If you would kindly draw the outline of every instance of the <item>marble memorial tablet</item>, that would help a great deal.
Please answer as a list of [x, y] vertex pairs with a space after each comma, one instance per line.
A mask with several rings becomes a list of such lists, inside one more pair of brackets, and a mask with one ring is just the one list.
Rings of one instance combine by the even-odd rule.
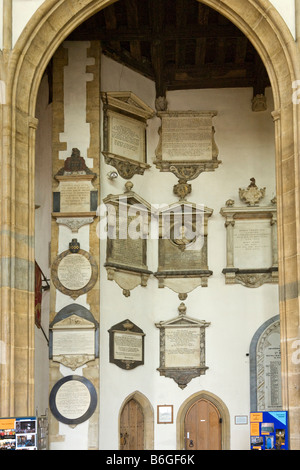
[[258, 219], [259, 220], [236, 220], [234, 228], [234, 246], [233, 248], [235, 265], [241, 269], [252, 268], [269, 268], [272, 264], [272, 248], [271, 244], [272, 240], [271, 231], [272, 230], [269, 219], [262, 220]]
[[218, 149], [214, 137], [215, 131], [212, 120], [217, 113], [216, 111], [166, 111], [157, 113], [161, 120], [161, 126], [159, 130], [160, 139], [156, 151], [156, 156], [155, 165], [162, 171], [171, 171], [178, 177], [181, 182], [195, 179], [202, 171], [214, 171], [222, 163], [218, 159]]
[[135, 333], [127, 333], [115, 332], [114, 337], [114, 359], [129, 361], [142, 361], [143, 355], [143, 338], [141, 334]]
[[71, 304], [61, 309], [54, 318], [49, 327], [49, 358], [54, 361], [60, 363], [73, 370], [99, 357], [99, 346], [98, 333], [99, 325], [89, 310], [82, 306], [77, 304]]
[[144, 337], [145, 335], [143, 331], [129, 320], [127, 319], [114, 326], [109, 330], [110, 338], [110, 362], [115, 364], [121, 368], [128, 370], [132, 369], [140, 365], [144, 364]]
[[57, 274], [59, 282], [67, 289], [72, 290], [76, 290], [83, 289], [87, 285], [91, 278], [92, 273], [92, 269], [91, 265], [89, 261], [86, 257], [81, 254], [69, 254], [62, 259], [58, 266]]
[[71, 425], [76, 425], [85, 421], [91, 417], [95, 410], [97, 405], [97, 394], [95, 388], [91, 382], [84, 377], [73, 375], [65, 377], [58, 381], [52, 389], [50, 395], [50, 407], [51, 411], [55, 417], [60, 422]]
[[226, 201], [226, 207], [222, 207], [220, 211], [221, 215], [226, 219], [225, 225], [226, 229], [226, 256], [227, 266], [223, 270], [226, 284], [241, 284], [246, 287], [255, 288], [267, 283], [278, 283], [278, 277], [277, 228], [277, 217], [276, 198], [273, 198], [270, 205], [265, 206], [259, 205], [260, 200], [264, 198], [265, 194], [266, 188], [259, 189], [255, 182], [255, 178], [251, 178], [249, 186], [245, 189], [239, 189], [239, 193], [241, 200], [247, 205], [243, 206], [235, 206], [234, 200], [230, 199]]
[[51, 271], [52, 279], [55, 287], [63, 293], [70, 296], [75, 299], [81, 295], [86, 293], [94, 287], [98, 277], [98, 266], [91, 254], [81, 249], [76, 239], [73, 239], [70, 245], [70, 249], [63, 252], [56, 258], [52, 266]]
[[66, 329], [62, 330], [56, 329], [58, 330], [54, 330], [53, 339], [53, 356], [70, 355], [84, 354], [85, 355], [95, 355], [95, 337], [94, 330], [74, 329], [71, 332]]
[[120, 175], [125, 179], [130, 179], [133, 175], [138, 174], [143, 175], [145, 170], [151, 166], [147, 164], [146, 145], [146, 137], [147, 119], [154, 117], [154, 111], [135, 95], [131, 92], [105, 92], [100, 95], [103, 101], [104, 119], [103, 121], [104, 147], [103, 153], [106, 163], [115, 167]]
[[90, 180], [85, 181], [81, 179], [74, 180], [61, 180], [57, 191], [61, 192], [60, 193], [60, 213], [87, 213], [91, 211], [91, 191], [94, 191], [94, 187]]
[[257, 410], [272, 411], [282, 410], [281, 370], [280, 328], [280, 322], [278, 321], [270, 325], [263, 333], [259, 339], [256, 350], [257, 358], [256, 357], [257, 369]]
[[108, 113], [109, 121], [109, 152], [124, 157], [142, 162], [145, 162], [145, 134], [146, 124], [135, 119], [109, 111]]
[[85, 159], [81, 157], [79, 149], [73, 147], [71, 156], [66, 159], [63, 166], [54, 177], [58, 184], [57, 188], [53, 193], [53, 210], [52, 215], [58, 224], [67, 225], [73, 232], [77, 232], [81, 226], [92, 223], [94, 219], [98, 205], [98, 191], [92, 182], [98, 176], [88, 168], [85, 163]]
[[157, 323], [156, 327], [160, 329], [160, 366], [158, 369], [161, 375], [171, 378], [177, 383], [180, 388], [185, 388], [190, 381], [194, 378], [204, 374], [208, 368], [205, 364], [205, 329], [211, 324], [204, 321], [202, 321], [186, 316], [186, 306], [182, 302], [179, 307], [179, 316], [166, 322]]
[[165, 367], [200, 367], [200, 328], [180, 327], [165, 330]]
[[158, 114], [162, 119], [162, 156], [164, 160], [180, 161], [183, 160], [206, 160], [212, 158], [212, 114], [202, 115], [198, 113], [188, 112], [173, 112]]

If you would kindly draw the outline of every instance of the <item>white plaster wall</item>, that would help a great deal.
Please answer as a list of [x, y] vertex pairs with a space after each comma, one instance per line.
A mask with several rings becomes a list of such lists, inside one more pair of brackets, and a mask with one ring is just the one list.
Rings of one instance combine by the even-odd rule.
[[[172, 379], [161, 377], [156, 369], [159, 365], [159, 332], [154, 323], [175, 317], [180, 303], [177, 294], [166, 288], [159, 290], [156, 278], [150, 278], [147, 288], [137, 287], [128, 299], [124, 297], [120, 288], [113, 282], [107, 281], [105, 271], [101, 268], [101, 307], [100, 352], [101, 356], [100, 381], [100, 448], [105, 449], [118, 449], [118, 418], [121, 405], [127, 396], [137, 390], [145, 395], [151, 403], [155, 413], [155, 449], [176, 449], [176, 417], [181, 404], [194, 393], [205, 390], [218, 396], [228, 407], [231, 420], [231, 449], [249, 449], [249, 426], [234, 426], [234, 415], [249, 415], [250, 394], [248, 353], [251, 340], [256, 331], [264, 321], [278, 313], [278, 300], [277, 285], [265, 285], [256, 290], [237, 285], [225, 285], [222, 269], [226, 266], [226, 237], [223, 217], [218, 213], [229, 197], [239, 203], [238, 188], [248, 186], [252, 175], [256, 178], [258, 186], [267, 188], [264, 204], [268, 204], [275, 194], [274, 124], [270, 113], [273, 109], [271, 90], [267, 90], [268, 111], [254, 114], [251, 109], [252, 89], [222, 89], [220, 90], [186, 91], [170, 92], [167, 96], [170, 110], [217, 110], [218, 114], [214, 121], [216, 132], [215, 137], [223, 163], [215, 172], [201, 174], [192, 184], [193, 189], [189, 199], [213, 209], [214, 213], [209, 222], [208, 252], [209, 268], [215, 273], [209, 279], [207, 288], [199, 288], [190, 293], [185, 303], [188, 315], [211, 323], [206, 332], [206, 363], [209, 368], [206, 375], [192, 380], [185, 390], [181, 390]], [[125, 371], [109, 363], [109, 328], [127, 317], [145, 331], [145, 365], [130, 371]], [[160, 120], [154, 117], [148, 124], [148, 161], [152, 167], [142, 176], [136, 176], [131, 180], [134, 184], [133, 190], [152, 204], [171, 203], [178, 200], [173, 194], [173, 186], [178, 181], [171, 173], [161, 173], [153, 165], [158, 137], [157, 132]], [[154, 109], [155, 90], [152, 82], [103, 56], [101, 85], [103, 91], [131, 90]], [[111, 169], [101, 157], [102, 166], [101, 185], [103, 198], [109, 193], [118, 194], [124, 191], [125, 180], [119, 177], [111, 183], [105, 175]], [[174, 425], [156, 425], [156, 407], [160, 404], [174, 404]], [[148, 268], [155, 272], [157, 268], [157, 244], [153, 239], [149, 245]], [[105, 242], [101, 241], [101, 266], [105, 263]]]
[[[90, 126], [86, 121], [86, 88], [87, 82], [93, 79], [93, 74], [86, 72], [86, 67], [93, 63], [93, 58], [87, 58], [87, 50], [90, 46], [90, 41], [84, 41], [80, 42], [65, 42], [64, 46], [68, 51], [68, 65], [64, 67], [64, 132], [59, 135], [60, 142], [67, 142], [67, 151], [59, 151], [59, 157], [62, 161], [61, 167], [63, 167], [65, 159], [69, 157], [74, 147], [79, 148], [81, 152], [81, 156], [85, 158], [87, 166], [93, 167], [93, 160], [86, 157], [90, 142]], [[64, 442], [56, 442], [51, 445], [51, 450], [83, 450], [87, 449], [88, 443], [88, 420], [73, 428], [59, 422], [59, 432], [64, 438]], [[72, 238], [77, 238], [80, 244], [80, 248], [89, 252], [89, 224], [80, 228], [77, 233], [72, 233], [70, 229], [63, 225], [59, 225], [58, 255], [69, 248], [69, 244]], [[74, 301], [68, 296], [56, 290], [56, 313], [66, 306], [75, 303], [90, 309], [90, 305], [87, 303], [86, 294], [81, 296]], [[63, 376], [72, 375], [83, 375], [82, 366], [73, 371], [60, 364], [60, 371]]]
[[[209, 279], [208, 288], [200, 288], [190, 293], [186, 302], [188, 316], [212, 322], [206, 331], [206, 363], [209, 368], [206, 375], [192, 380], [185, 390], [181, 390], [172, 379], [161, 377], [156, 369], [159, 365], [159, 332], [154, 323], [175, 317], [180, 303], [177, 294], [166, 288], [159, 290], [156, 278], [150, 278], [147, 288], [137, 287], [128, 299], [124, 297], [120, 288], [114, 282], [108, 281], [104, 267], [106, 246], [105, 241], [101, 240], [100, 279], [101, 302], [100, 307], [100, 449], [118, 449], [118, 420], [120, 408], [124, 400], [135, 391], [143, 392], [153, 407], [155, 419], [155, 450], [176, 450], [176, 419], [179, 408], [186, 399], [197, 392], [205, 390], [218, 396], [228, 407], [231, 419], [231, 449], [249, 449], [249, 426], [234, 426], [234, 415], [249, 414], [249, 360], [246, 355], [253, 335], [263, 322], [278, 313], [277, 286], [266, 285], [256, 289], [248, 289], [241, 286], [226, 286], [222, 270], [226, 264], [226, 245], [224, 220], [218, 212], [228, 198], [238, 199], [238, 188], [248, 186], [250, 176], [256, 177], [258, 186], [267, 188], [265, 202], [268, 203], [275, 193], [274, 145], [271, 90], [267, 91], [269, 109], [262, 113], [252, 113], [251, 108], [252, 89], [247, 89], [177, 92], [168, 93], [169, 110], [195, 109], [200, 110], [217, 109], [218, 114], [214, 121], [222, 165], [214, 173], [205, 173], [192, 183], [193, 191], [189, 199], [215, 210], [209, 221], [209, 267], [215, 274]], [[145, 365], [130, 371], [125, 371], [109, 363], [109, 339], [108, 330], [115, 324], [128, 317], [145, 332]], [[178, 181], [172, 174], [159, 172], [153, 165], [158, 138], [159, 118], [153, 118], [148, 124], [148, 160], [152, 167], [143, 175], [132, 178], [134, 191], [152, 204], [172, 203], [178, 200], [173, 194], [173, 186]], [[154, 109], [155, 88], [152, 82], [103, 56], [102, 61], [102, 91], [131, 90]], [[51, 120], [46, 101], [46, 86], [43, 82], [44, 94], [39, 99], [38, 115], [43, 116], [39, 130], [37, 152], [37, 189], [38, 203], [45, 203], [51, 213], [51, 192], [49, 158]], [[60, 433], [65, 436], [65, 442], [53, 444], [52, 449], [85, 449], [87, 445], [88, 422], [73, 429], [60, 423]], [[123, 192], [125, 181], [120, 177], [112, 182], [105, 176], [113, 168], [105, 164], [101, 155], [101, 198], [111, 193], [118, 194]], [[174, 425], [156, 425], [156, 408], [158, 404], [174, 404]], [[45, 220], [37, 218], [37, 257], [41, 253], [46, 262], [45, 247]], [[148, 268], [154, 272], [157, 268], [157, 240], [149, 240]], [[61, 226], [59, 233], [59, 252], [66, 250], [72, 235], [68, 228]], [[77, 235], [83, 249], [89, 250], [89, 226], [80, 229]], [[85, 74], [75, 73], [73, 85], [69, 83], [71, 89], [86, 88]], [[85, 102], [83, 102], [77, 127], [78, 134], [86, 132], [85, 113]], [[58, 292], [56, 306], [57, 311], [73, 301]], [[65, 118], [67, 124], [72, 115], [72, 107], [66, 101]], [[39, 355], [37, 374], [41, 372], [47, 358]], [[61, 374], [70, 375], [70, 370], [61, 365]], [[85, 297], [75, 300], [88, 308]], [[45, 387], [41, 392], [45, 400], [46, 379], [39, 382]], [[80, 368], [73, 373], [81, 375], [84, 371]], [[86, 48], [86, 44], [81, 44], [80, 48]]]
[[[40, 6], [44, 3], [43, 0], [13, 0], [13, 45], [15, 45], [20, 35], [28, 22], [33, 15]], [[292, 34], [295, 35], [295, 9], [294, 0], [269, 0], [275, 7], [284, 19]], [[2, 29], [1, 27], [0, 40], [0, 50], [2, 47]], [[0, 0], [0, 11], [4, 10], [3, 9], [3, 0]], [[1, 25], [1, 18], [0, 20], [0, 27]], [[2, 19], [2, 13], [1, 16]]]

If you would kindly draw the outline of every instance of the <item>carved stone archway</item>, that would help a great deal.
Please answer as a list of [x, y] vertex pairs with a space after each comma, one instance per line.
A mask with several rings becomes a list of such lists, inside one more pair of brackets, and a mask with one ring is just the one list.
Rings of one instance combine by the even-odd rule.
[[[28, 415], [34, 413], [34, 174], [35, 130], [38, 124], [35, 115], [35, 109], [38, 87], [47, 64], [58, 47], [68, 35], [72, 31], [87, 18], [114, 2], [110, 0], [45, 0], [28, 23], [12, 51], [1, 56], [0, 61], [1, 80], [5, 83], [5, 98], [0, 105], [1, 145], [1, 169], [2, 179], [0, 204], [1, 210], [1, 297], [0, 338], [2, 351], [0, 393], [1, 397], [0, 412], [1, 416]], [[275, 106], [273, 116], [275, 124], [278, 226], [279, 276], [283, 382], [283, 407], [289, 411], [290, 433], [290, 449], [300, 449], [299, 369], [292, 361], [293, 345], [298, 338], [299, 316], [300, 247], [299, 210], [299, 106], [292, 101], [293, 84], [300, 76], [298, 52], [293, 38], [284, 22], [269, 0], [201, 0], [206, 4], [228, 18], [249, 38], [260, 55], [265, 65], [271, 81]]]

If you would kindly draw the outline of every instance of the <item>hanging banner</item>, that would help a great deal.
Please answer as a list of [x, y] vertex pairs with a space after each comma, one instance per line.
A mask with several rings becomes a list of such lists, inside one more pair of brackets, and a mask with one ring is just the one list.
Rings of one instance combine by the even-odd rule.
[[251, 450], [288, 450], [288, 413], [285, 411], [276, 411], [272, 412], [256, 412], [250, 413], [250, 438]]
[[36, 261], [35, 263], [35, 324], [37, 328], [41, 328], [41, 314], [42, 294], [42, 272], [40, 268], [37, 263]]

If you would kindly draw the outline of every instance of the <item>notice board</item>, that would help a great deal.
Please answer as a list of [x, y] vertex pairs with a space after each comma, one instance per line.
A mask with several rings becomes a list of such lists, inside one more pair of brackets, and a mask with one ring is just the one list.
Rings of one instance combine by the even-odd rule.
[[276, 411], [272, 412], [256, 412], [250, 413], [250, 440], [251, 450], [288, 450], [288, 413], [285, 411]]
[[48, 422], [47, 416], [42, 416], [40, 417], [18, 417], [0, 418], [0, 450], [47, 450]]

